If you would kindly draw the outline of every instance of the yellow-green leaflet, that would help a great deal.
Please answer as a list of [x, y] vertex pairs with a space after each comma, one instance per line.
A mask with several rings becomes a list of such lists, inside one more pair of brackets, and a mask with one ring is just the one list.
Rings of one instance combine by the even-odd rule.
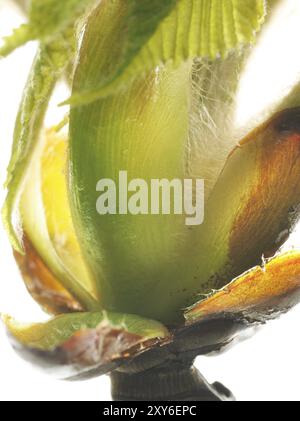
[[22, 184], [39, 138], [45, 115], [52, 92], [57, 81], [61, 76], [69, 60], [73, 55], [74, 51], [74, 43], [73, 32], [70, 36], [69, 31], [65, 34], [60, 36], [51, 43], [46, 45], [42, 44], [39, 48], [24, 92], [15, 127], [14, 140], [11, 160], [8, 169], [8, 174], [6, 184], [8, 192], [5, 204], [3, 210], [3, 217], [4, 223], [8, 231], [12, 244], [16, 250], [21, 251], [22, 249], [20, 235], [13, 226], [12, 217]]
[[3, 46], [0, 47], [0, 56], [6, 56], [19, 47], [31, 40], [39, 40], [47, 43], [55, 39], [56, 35], [66, 30], [66, 28], [77, 20], [80, 16], [84, 14], [88, 7], [96, 3], [96, 0], [32, 0], [30, 3], [28, 23], [22, 25], [13, 31], [12, 35], [4, 38]]
[[[102, 0], [103, 8], [119, 8], [119, 48], [112, 65], [105, 68], [97, 81], [97, 85], [81, 87], [81, 90], [75, 90], [70, 100], [71, 104], [83, 104], [111, 94], [130, 82], [134, 78], [143, 74], [158, 65], [170, 61], [176, 66], [192, 57], [207, 57], [213, 59], [219, 56], [224, 57], [232, 50], [251, 43], [263, 23], [266, 12], [266, 5], [264, 0], [252, 0], [246, 1], [232, 0], [117, 0], [112, 2], [108, 0]], [[107, 38], [107, 31], [105, 26], [98, 28], [99, 37]], [[118, 19], [115, 15], [114, 19]]]

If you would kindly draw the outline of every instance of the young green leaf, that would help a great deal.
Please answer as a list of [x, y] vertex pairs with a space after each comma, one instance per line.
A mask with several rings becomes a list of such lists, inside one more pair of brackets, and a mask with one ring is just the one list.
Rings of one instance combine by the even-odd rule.
[[[83, 90], [74, 93], [70, 101], [73, 105], [87, 103], [108, 95], [125, 85], [131, 80], [162, 63], [172, 61], [175, 66], [191, 57], [206, 57], [213, 59], [219, 56], [225, 57], [231, 50], [252, 42], [265, 17], [266, 9], [264, 0], [251, 0], [244, 2], [237, 0], [170, 0], [163, 1], [157, 0], [119, 0], [112, 2], [108, 0], [102, 0], [97, 13], [109, 21], [108, 25], [102, 25], [98, 27], [99, 35], [103, 38], [111, 38], [112, 43], [117, 36], [119, 47], [117, 54], [111, 56], [107, 67], [103, 72], [97, 85], [87, 87]], [[104, 52], [99, 48], [94, 51], [94, 55], [100, 55]]]
[[30, 4], [28, 20], [28, 23], [23, 25], [13, 31], [12, 35], [4, 38], [4, 42], [2, 47], [0, 47], [0, 56], [6, 56], [19, 47], [31, 40], [39, 40], [47, 43], [51, 41], [60, 33], [64, 32], [67, 27], [72, 24], [87, 11], [89, 7], [96, 3], [96, 0], [39, 0], [32, 0]]
[[12, 218], [19, 192], [25, 177], [27, 169], [30, 164], [40, 133], [49, 101], [56, 83], [61, 76], [73, 53], [74, 49], [73, 33], [67, 33], [60, 36], [53, 42], [47, 45], [41, 45], [36, 56], [25, 90], [17, 118], [15, 129], [13, 148], [11, 159], [8, 169], [8, 174], [6, 184], [8, 191], [7, 198], [3, 210], [3, 215], [4, 223], [7, 229], [14, 247], [18, 251], [22, 251], [20, 236], [16, 231], [13, 225]]
[[32, 0], [29, 12], [29, 23], [38, 38], [45, 41], [54, 37], [59, 32], [61, 32], [85, 12], [89, 6], [97, 2], [94, 0], [66, 0], [62, 1], [58, 0]]
[[27, 24], [22, 24], [17, 28], [13, 30], [12, 34], [8, 36], [3, 38], [3, 41], [1, 46], [0, 47], [0, 57], [5, 57], [18, 48], [30, 41], [34, 39]]

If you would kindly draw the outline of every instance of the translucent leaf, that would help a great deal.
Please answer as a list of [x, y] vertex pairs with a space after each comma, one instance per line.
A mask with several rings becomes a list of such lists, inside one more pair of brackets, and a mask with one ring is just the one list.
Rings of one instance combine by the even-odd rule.
[[[27, 176], [21, 192], [19, 207], [21, 228], [24, 233], [25, 245], [25, 254], [24, 259], [28, 258], [28, 249], [26, 240], [30, 241], [39, 259], [41, 259], [57, 280], [80, 304], [85, 311], [99, 311], [100, 305], [97, 300], [97, 293], [87, 270], [80, 251], [80, 246], [73, 227], [68, 200], [67, 190], [66, 155], [66, 145], [65, 138], [49, 130], [46, 135], [42, 131], [38, 145], [32, 157], [32, 161], [27, 171]], [[47, 294], [46, 288], [43, 293]]]
[[[264, 0], [250, 0], [246, 2], [235, 0], [177, 0], [168, 0], [163, 2], [159, 0], [130, 0], [126, 2], [119, 0], [112, 2], [108, 0], [103, 0], [96, 12], [98, 21], [98, 37], [100, 41], [98, 48], [94, 51], [95, 61], [100, 62], [98, 56], [104, 56], [106, 60], [106, 66], [97, 85], [87, 86], [80, 91], [74, 93], [70, 102], [74, 104], [90, 102], [100, 97], [106, 96], [128, 83], [132, 79], [161, 64], [171, 61], [176, 65], [185, 60], [195, 57], [207, 57], [214, 59], [219, 56], [225, 57], [231, 50], [252, 42], [263, 21], [266, 11]], [[104, 49], [109, 49], [109, 44], [118, 42], [118, 49], [115, 54], [108, 55]], [[106, 39], [110, 39], [110, 43], [105, 43]]]
[[[67, 136], [59, 135], [52, 130], [47, 132], [47, 141], [41, 157], [41, 181], [43, 205], [50, 239], [60, 259], [68, 270], [93, 296], [97, 297], [97, 290], [95, 287], [95, 283], [88, 272], [81, 253], [79, 241], [76, 235], [72, 220], [67, 189], [68, 177], [68, 164], [67, 160], [68, 152], [68, 141]], [[23, 212], [27, 210], [23, 205]]]

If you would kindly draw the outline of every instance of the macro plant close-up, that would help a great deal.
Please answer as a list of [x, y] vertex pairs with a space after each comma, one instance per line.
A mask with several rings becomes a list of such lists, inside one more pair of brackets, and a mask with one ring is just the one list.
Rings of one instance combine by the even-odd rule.
[[[9, 55], [35, 42], [36, 52], [16, 117], [11, 156], [7, 171], [6, 198], [2, 210], [2, 220], [27, 290], [49, 316], [48, 321], [28, 324], [2, 313], [2, 319], [13, 347], [22, 358], [62, 379], [83, 380], [108, 374], [111, 380], [112, 399], [118, 401], [234, 401], [233, 394], [220, 383], [209, 384], [193, 365], [197, 356], [221, 352], [249, 332], [288, 311], [300, 302], [300, 247], [284, 247], [298, 223], [300, 204], [300, 63], [289, 66], [294, 71], [281, 70], [287, 79], [282, 89], [274, 89], [276, 94], [261, 102], [253, 100], [263, 96], [255, 87], [266, 63], [259, 61], [284, 20], [285, 7], [291, 0], [3, 0], [3, 8], [16, 7], [25, 21], [0, 40], [0, 67]], [[54, 125], [47, 125], [46, 116], [53, 107], [62, 110]], [[58, 105], [52, 101], [56, 88], [64, 85], [66, 95]], [[14, 84], [14, 74], [5, 83]]]

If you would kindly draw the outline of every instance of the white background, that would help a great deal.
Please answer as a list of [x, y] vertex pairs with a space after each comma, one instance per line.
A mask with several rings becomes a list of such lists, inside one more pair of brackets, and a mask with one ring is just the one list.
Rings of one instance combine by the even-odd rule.
[[[216, 357], [202, 357], [197, 360], [197, 366], [209, 381], [221, 381], [234, 392], [238, 400], [249, 400], [253, 401], [300, 400], [300, 389], [299, 385], [300, 373], [299, 357], [300, 353], [300, 305], [288, 314], [264, 327], [251, 339], [240, 343], [223, 355]], [[9, 346], [4, 330], [0, 328], [0, 400], [110, 400], [109, 379], [104, 377], [82, 383], [71, 383], [55, 380], [38, 371], [17, 357]], [[17, 107], [35, 49], [34, 43], [21, 49], [5, 60], [0, 60], [0, 181], [2, 186], [5, 179], [5, 171], [9, 158], [14, 120]], [[46, 317], [29, 296], [23, 285], [13, 259], [10, 247], [2, 227], [0, 231], [0, 311], [14, 316], [22, 321], [38, 321]], [[294, 69], [297, 63], [282, 66], [281, 54], [286, 54], [286, 42], [278, 40], [275, 51], [270, 51], [266, 61], [271, 66], [273, 60], [278, 60], [278, 65], [272, 68], [272, 72], [264, 75], [260, 71], [256, 78], [262, 98], [266, 101], [268, 95], [260, 90], [269, 89], [274, 96], [274, 90], [278, 89], [280, 75], [290, 72], [290, 66]], [[286, 34], [296, 16], [298, 20], [294, 26], [292, 36], [298, 57], [293, 59], [299, 62], [300, 55], [298, 50], [300, 19], [299, 0], [286, 0], [286, 5], [291, 8], [286, 10], [285, 20], [287, 24], [282, 32]], [[12, 28], [22, 21], [16, 9], [9, 7], [9, 0], [0, 0], [0, 35], [8, 34]], [[252, 87], [247, 92], [242, 109], [245, 114], [246, 108], [245, 103], [252, 104], [258, 97], [253, 97], [250, 102], [249, 95], [256, 90]], [[57, 94], [56, 102], [65, 99], [65, 92], [61, 89]], [[300, 235], [296, 232], [292, 241], [294, 245], [300, 245]], [[3, 203], [5, 193], [2, 188], [0, 192], [0, 202]], [[55, 112], [50, 118], [56, 118]], [[299, 75], [300, 66], [296, 69]]]

